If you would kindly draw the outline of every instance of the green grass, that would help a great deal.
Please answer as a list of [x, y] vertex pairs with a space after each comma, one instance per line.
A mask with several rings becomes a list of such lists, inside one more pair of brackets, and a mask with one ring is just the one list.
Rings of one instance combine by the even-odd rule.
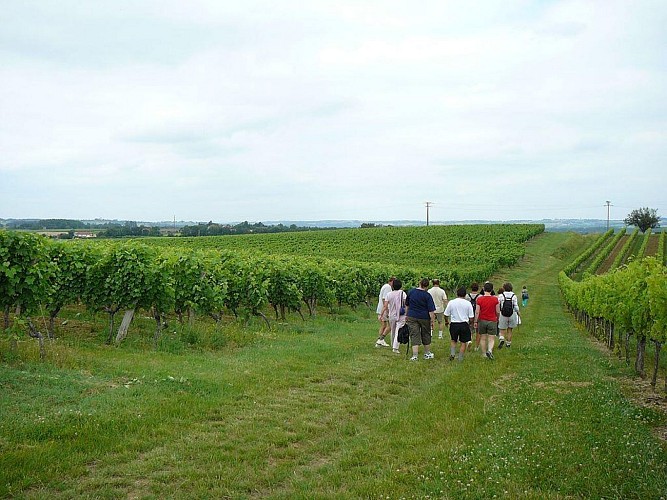
[[[618, 379], [631, 373], [625, 364], [597, 349], [563, 309], [555, 276], [578, 247], [575, 235], [546, 233], [531, 241], [521, 263], [493, 280], [496, 286], [509, 279], [517, 291], [525, 283], [532, 294], [511, 349], [498, 351], [494, 363], [470, 352], [462, 364], [448, 362], [448, 342], [434, 341], [435, 360], [413, 363], [373, 345], [378, 325], [373, 311], [361, 309], [301, 322], [296, 316], [270, 330], [253, 321], [245, 330], [233, 324], [188, 333], [174, 326], [167, 331], [158, 352], [150, 350], [151, 322], [140, 318], [121, 348], [102, 346], [107, 327], [102, 321], [85, 332], [67, 330], [62, 339], [48, 344], [49, 362], [37, 363], [35, 343], [20, 342], [20, 361], [0, 364], [0, 496], [24, 498], [179, 498], [494, 498], [667, 498], [667, 448], [652, 432], [667, 421], [660, 412], [631, 405], [622, 392]], [[72, 312], [67, 327], [77, 326], [76, 312]]]

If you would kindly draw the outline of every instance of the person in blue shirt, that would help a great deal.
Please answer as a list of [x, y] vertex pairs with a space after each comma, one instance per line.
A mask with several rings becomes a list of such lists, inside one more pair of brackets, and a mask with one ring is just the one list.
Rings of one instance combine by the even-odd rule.
[[418, 288], [413, 288], [408, 292], [406, 302], [407, 311], [406, 316], [406, 320], [410, 333], [410, 341], [412, 345], [413, 356], [409, 359], [412, 361], [418, 361], [419, 348], [420, 344], [424, 346], [424, 359], [433, 359], [434, 355], [430, 348], [432, 338], [431, 334], [434, 324], [436, 307], [432, 297], [428, 292], [429, 282], [429, 278], [422, 278]]

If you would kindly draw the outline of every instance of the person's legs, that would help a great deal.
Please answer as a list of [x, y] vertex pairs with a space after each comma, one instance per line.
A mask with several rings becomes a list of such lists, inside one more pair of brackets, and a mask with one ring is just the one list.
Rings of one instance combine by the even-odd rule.
[[[457, 344], [461, 339], [461, 343], [464, 344], [464, 340], [461, 338], [462, 326], [457, 323], [450, 323], [450, 358], [449, 356], [450, 361], [454, 359], [456, 354], [456, 348]], [[469, 340], [469, 335], [467, 339]]]
[[461, 327], [461, 332], [458, 336], [458, 340], [460, 341], [460, 346], [458, 356], [458, 360], [459, 362], [463, 361], [464, 354], [471, 339], [471, 332], [469, 324], [463, 324]]
[[430, 320], [419, 320], [420, 327], [421, 333], [421, 339], [424, 349], [424, 359], [431, 359], [434, 357], [431, 351], [431, 339], [432, 341], [431, 332], [431, 325]]
[[508, 327], [505, 334], [506, 346], [509, 347], [511, 346], [512, 337], [513, 329], [509, 327]]
[[479, 321], [479, 329], [482, 336], [486, 338], [486, 342], [484, 342], [482, 353], [489, 359], [493, 359], [493, 350], [497, 328], [497, 323], [490, 321]]
[[391, 332], [391, 328], [388, 319], [386, 315], [382, 316], [378, 316], [378, 320], [380, 321], [379, 334], [378, 338], [376, 342], [376, 346], [389, 346], [384, 339], [385, 339], [386, 335]]
[[[435, 315], [438, 326], [438, 338], [441, 339], [443, 338], [443, 331], [444, 313], [436, 313]], [[430, 334], [433, 334], [432, 330]]]
[[479, 335], [480, 339], [479, 346], [481, 350], [482, 356], [484, 356], [487, 351], [487, 349], [488, 335], [480, 333]]
[[488, 335], [487, 338], [487, 352], [493, 353], [493, 350], [495, 342], [495, 335]]
[[419, 320], [409, 317], [405, 320], [410, 332], [410, 342], [412, 346], [412, 351], [413, 355], [410, 361], [415, 361], [418, 359], [419, 347], [422, 343], [421, 324], [420, 326]]
[[394, 346], [396, 342], [397, 332], [397, 321], [393, 320], [389, 320], [390, 337], [391, 341], [390, 343], [393, 347]]

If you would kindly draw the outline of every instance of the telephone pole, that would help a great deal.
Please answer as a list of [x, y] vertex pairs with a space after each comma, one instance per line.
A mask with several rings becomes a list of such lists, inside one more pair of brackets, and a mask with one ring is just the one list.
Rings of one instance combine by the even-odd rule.
[[610, 220], [610, 209], [611, 203], [608, 199], [606, 202], [607, 210], [607, 230], [609, 230]]
[[429, 226], [429, 210], [433, 202], [431, 202], [427, 201], [426, 203], [425, 201], [426, 211], [426, 225]]

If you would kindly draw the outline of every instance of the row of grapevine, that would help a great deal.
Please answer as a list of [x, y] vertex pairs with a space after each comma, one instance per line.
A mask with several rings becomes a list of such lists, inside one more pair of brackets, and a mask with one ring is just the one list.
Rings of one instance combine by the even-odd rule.
[[597, 253], [594, 259], [588, 267], [584, 273], [584, 275], [590, 274], [594, 274], [602, 264], [609, 256], [620, 240], [625, 234], [627, 229], [624, 227], [618, 232], [604, 248]]
[[[638, 344], [635, 368], [640, 375], [645, 376], [644, 359], [647, 339], [655, 344], [655, 359], [652, 385], [656, 385], [662, 345], [667, 341], [667, 269], [662, 262], [653, 257], [632, 261], [626, 266], [599, 276], [590, 276], [579, 282], [572, 280], [564, 271], [560, 273], [559, 281], [566, 303], [578, 320], [585, 324], [590, 331], [606, 342], [610, 349], [616, 349], [620, 356], [624, 347], [627, 361], [630, 357], [630, 337], [634, 335]], [[667, 390], [667, 377], [664, 388]]]
[[[52, 337], [56, 318], [64, 306], [81, 303], [91, 310], [106, 313], [109, 318], [109, 344], [113, 338], [116, 314], [120, 311], [145, 310], [156, 320], [155, 343], [158, 339], [165, 314], [174, 313], [182, 320], [184, 316], [191, 320], [194, 314], [211, 316], [219, 322], [224, 312], [243, 317], [258, 315], [267, 319], [263, 311], [270, 305], [283, 320], [287, 310], [301, 312], [301, 306], [305, 304], [310, 315], [315, 315], [317, 306], [356, 306], [374, 299], [379, 289], [391, 273], [401, 276], [407, 283], [415, 283], [420, 276], [410, 269], [334, 260], [251, 255], [243, 252], [202, 251], [186, 252], [161, 249], [134, 242], [79, 245], [50, 241], [28, 233], [0, 232], [0, 294], [4, 315], [4, 329], [10, 330], [10, 313], [14, 312], [19, 325], [26, 317], [32, 326], [32, 316], [39, 314], [49, 315], [48, 335]], [[127, 326], [117, 334], [116, 341], [121, 342]], [[36, 337], [43, 341], [42, 332], [32, 329]]]
[[268, 255], [290, 255], [296, 257], [308, 256], [337, 260], [347, 260], [392, 266], [404, 266], [419, 270], [420, 274], [430, 277], [438, 277], [443, 285], [450, 289], [488, 277], [499, 268], [512, 265], [524, 255], [526, 241], [544, 231], [544, 224], [500, 224], [496, 225], [471, 225], [415, 227], [384, 227], [357, 229], [343, 229], [312, 232], [184, 238], [161, 238], [149, 239], [149, 244], [180, 249], [211, 249], [233, 251], [246, 251]]
[[571, 263], [563, 270], [567, 275], [571, 275], [577, 272], [580, 266], [590, 258], [614, 233], [614, 229], [610, 229], [600, 236], [587, 250], [583, 252]]
[[626, 257], [629, 253], [631, 249], [634, 244], [639, 232], [639, 228], [636, 228], [631, 235], [626, 241], [621, 249], [617, 254], [610, 268], [611, 269], [616, 269], [624, 262]]
[[[50, 293], [48, 280], [52, 274], [53, 264], [46, 258], [47, 242], [44, 238], [30, 234], [8, 233], [0, 231], [0, 306], [3, 312], [3, 329], [10, 334], [12, 348], [16, 349], [17, 341], [21, 327], [28, 326], [30, 336], [38, 339], [40, 344], [40, 355], [44, 357], [44, 339], [40, 332], [35, 328], [32, 317], [44, 299]], [[19, 319], [12, 326], [9, 321], [11, 309], [15, 310]]]
[[637, 254], [637, 258], [641, 258], [645, 256], [646, 250], [648, 246], [652, 232], [652, 228], [648, 228], [645, 232], [644, 234], [644, 238], [642, 242], [641, 246]]

